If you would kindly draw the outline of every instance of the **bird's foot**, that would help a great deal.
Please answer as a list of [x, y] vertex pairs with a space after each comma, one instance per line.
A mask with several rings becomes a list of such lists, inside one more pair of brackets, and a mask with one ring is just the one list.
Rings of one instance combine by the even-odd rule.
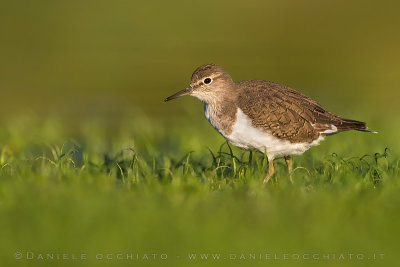
[[264, 179], [263, 182], [263, 184], [267, 184], [270, 179], [270, 178], [273, 176], [268, 174]]
[[269, 160], [268, 164], [269, 164], [267, 176], [265, 178], [263, 182], [263, 184], [267, 184], [270, 179], [273, 175], [274, 174], [274, 170], [273, 159]]

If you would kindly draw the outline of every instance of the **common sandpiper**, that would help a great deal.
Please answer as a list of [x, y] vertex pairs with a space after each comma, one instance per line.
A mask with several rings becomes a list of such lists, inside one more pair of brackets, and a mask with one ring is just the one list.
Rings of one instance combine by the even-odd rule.
[[164, 100], [168, 101], [186, 95], [191, 95], [204, 102], [204, 113], [206, 118], [217, 131], [232, 144], [243, 149], [255, 149], [267, 155], [268, 161], [268, 171], [263, 183], [268, 182], [274, 173], [273, 160], [278, 157], [284, 157], [290, 174], [292, 171], [292, 155], [301, 155], [311, 147], [319, 144], [326, 136], [350, 130], [354, 130], [366, 132], [374, 132], [369, 130], [364, 122], [343, 118], [326, 110], [314, 100], [288, 87], [272, 82], [260, 80], [249, 80], [238, 82], [234, 82], [229, 74], [221, 67], [214, 64], [206, 64], [196, 69], [192, 75], [189, 87], [174, 94]]

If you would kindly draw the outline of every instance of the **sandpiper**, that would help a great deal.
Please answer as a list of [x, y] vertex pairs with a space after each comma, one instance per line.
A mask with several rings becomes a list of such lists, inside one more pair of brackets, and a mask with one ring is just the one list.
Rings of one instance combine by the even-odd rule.
[[196, 69], [192, 75], [189, 87], [166, 98], [164, 102], [186, 95], [191, 95], [204, 102], [204, 113], [206, 118], [219, 133], [232, 144], [243, 149], [255, 149], [267, 155], [268, 161], [268, 171], [263, 183], [268, 182], [274, 173], [273, 159], [284, 156], [290, 174], [292, 171], [292, 155], [298, 155], [302, 154], [311, 147], [317, 145], [326, 136], [350, 130], [354, 130], [366, 132], [374, 132], [369, 130], [364, 122], [342, 118], [325, 110], [315, 101], [291, 88], [276, 83], [259, 80], [249, 80], [238, 82], [234, 82], [229, 74], [221, 67], [214, 64], [206, 64]]

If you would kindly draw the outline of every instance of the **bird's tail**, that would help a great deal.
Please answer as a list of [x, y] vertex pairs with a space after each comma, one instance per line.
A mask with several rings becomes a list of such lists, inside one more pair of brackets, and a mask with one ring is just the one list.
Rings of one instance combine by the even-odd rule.
[[365, 122], [358, 121], [349, 119], [342, 119], [336, 124], [335, 125], [337, 128], [339, 133], [340, 132], [351, 130], [355, 130], [365, 132], [376, 133], [378, 132], [373, 131], [368, 129]]

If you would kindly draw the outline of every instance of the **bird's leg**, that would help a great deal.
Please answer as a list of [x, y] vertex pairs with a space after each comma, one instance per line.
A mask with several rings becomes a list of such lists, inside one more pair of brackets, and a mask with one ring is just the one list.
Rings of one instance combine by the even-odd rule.
[[268, 183], [268, 182], [274, 173], [274, 170], [273, 159], [269, 160], [271, 159], [268, 159], [268, 165], [269, 163], [268, 171], [267, 175], [264, 180], [263, 183], [264, 184]]
[[290, 177], [290, 181], [293, 183], [292, 175], [293, 163], [292, 157], [293, 156], [289, 155], [284, 157], [288, 168], [288, 170]]

